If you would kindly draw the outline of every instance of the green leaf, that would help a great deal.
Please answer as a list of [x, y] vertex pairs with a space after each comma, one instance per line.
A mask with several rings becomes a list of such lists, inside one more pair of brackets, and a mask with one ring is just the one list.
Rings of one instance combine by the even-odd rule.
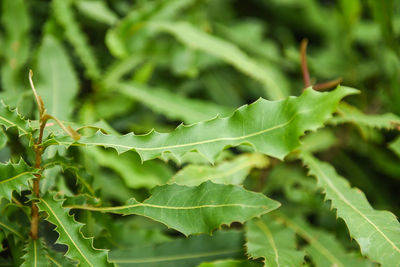
[[99, 78], [101, 72], [96, 59], [87, 39], [83, 32], [80, 28], [74, 15], [74, 12], [71, 5], [73, 1], [69, 0], [53, 0], [53, 10], [57, 21], [65, 30], [65, 35], [67, 39], [71, 44], [74, 48], [77, 55], [82, 62], [85, 67], [86, 72], [87, 76], [95, 80]]
[[400, 157], [400, 137], [396, 138], [398, 139], [394, 139], [396, 140], [392, 142], [389, 147]]
[[10, 162], [4, 164], [0, 162], [0, 201], [2, 198], [6, 198], [11, 201], [12, 192], [15, 191], [20, 192], [23, 190], [29, 189], [29, 181], [35, 177], [33, 173], [34, 169], [26, 164], [26, 163], [23, 159], [19, 159], [21, 160], [15, 164]]
[[233, 44], [225, 41], [224, 40], [206, 33], [185, 22], [162, 22], [158, 23], [150, 21], [149, 26], [155, 29], [167, 32], [173, 35], [180, 41], [189, 47], [205, 52], [223, 60], [230, 64], [239, 70], [262, 83], [266, 90], [268, 98], [273, 100], [282, 99], [288, 95], [287, 88], [283, 88], [276, 83], [275, 79], [275, 73], [264, 65], [262, 66]]
[[100, 22], [110, 25], [114, 24], [118, 21], [118, 16], [109, 8], [105, 2], [98, 0], [94, 1], [82, 0], [83, 1], [79, 1], [75, 2], [75, 3], [77, 7], [82, 13], [88, 17]]
[[263, 168], [268, 166], [269, 162], [267, 157], [261, 154], [255, 153], [243, 154], [229, 161], [224, 161], [215, 166], [190, 164], [185, 167], [174, 175], [168, 183], [175, 183], [180, 185], [195, 186], [200, 184], [208, 180], [210, 180], [215, 183], [228, 184], [233, 184], [237, 185], [242, 184], [244, 180], [253, 168]]
[[113, 169], [117, 173], [122, 177], [127, 187], [132, 188], [139, 188], [144, 187], [149, 188], [166, 183], [168, 179], [172, 176], [173, 172], [167, 165], [162, 162], [152, 161], [145, 162], [142, 164], [138, 155], [134, 153], [126, 153], [122, 155], [118, 155], [115, 151], [104, 151], [98, 148], [85, 149], [85, 153], [94, 158], [97, 163], [101, 166]]
[[5, 235], [1, 230], [0, 233], [0, 254], [3, 250], [4, 252], [4, 248], [2, 244], [3, 244], [3, 241], [5, 237]]
[[218, 231], [212, 236], [194, 236], [187, 238], [178, 238], [173, 241], [161, 243], [156, 245], [144, 246], [139, 246], [135, 248], [126, 250], [116, 250], [110, 252], [110, 260], [122, 267], [126, 266], [138, 266], [142, 267], [153, 266], [173, 267], [177, 266], [182, 267], [192, 267], [202, 262], [224, 258], [240, 258], [243, 254], [243, 236], [242, 232], [236, 231]]
[[299, 217], [291, 218], [279, 212], [272, 214], [276, 219], [283, 222], [288, 227], [298, 234], [303, 239], [309, 244], [303, 249], [310, 255], [316, 266], [327, 267], [335, 266], [339, 267], [354, 266], [369, 266], [369, 263], [364, 259], [359, 256], [352, 253], [348, 253], [339, 241], [335, 237], [333, 234], [316, 228], [310, 225], [303, 219]]
[[43, 240], [39, 239], [35, 240], [29, 239], [29, 240], [25, 248], [25, 255], [21, 258], [25, 259], [21, 267], [42, 267], [50, 266], [50, 262], [48, 257], [47, 256], [47, 252], [45, 244]]
[[92, 238], [84, 238], [80, 230], [83, 224], [76, 222], [72, 216], [68, 214], [69, 210], [62, 207], [63, 200], [55, 200], [55, 193], [50, 193], [39, 199], [40, 200], [37, 204], [40, 210], [46, 212], [48, 216], [47, 216], [46, 220], [57, 226], [55, 230], [59, 233], [59, 237], [56, 243], [67, 245], [69, 250], [65, 254], [73, 259], [78, 260], [81, 266], [89, 266], [93, 267], [108, 266], [112, 266], [114, 265], [107, 262], [107, 252], [103, 250], [94, 249], [92, 243]]
[[357, 241], [360, 246], [362, 254], [367, 256], [371, 259], [382, 264], [384, 266], [393, 266], [393, 263], [400, 262], [400, 224], [395, 216], [391, 213], [387, 211], [378, 211], [373, 209], [364, 195], [359, 189], [351, 188], [346, 179], [338, 175], [332, 166], [327, 163], [322, 162], [307, 153], [302, 153], [301, 157], [304, 163], [310, 169], [310, 174], [317, 178], [317, 185], [324, 190], [326, 198], [332, 202], [332, 206], [337, 210], [337, 215], [343, 219], [347, 225], [351, 236]]
[[69, 136], [55, 137], [48, 140], [44, 145], [59, 144], [67, 146], [73, 145], [101, 146], [114, 148], [120, 153], [132, 150], [137, 151], [143, 160], [149, 160], [159, 157], [168, 152], [178, 159], [188, 152], [197, 151], [212, 163], [224, 148], [246, 144], [252, 146], [254, 150], [276, 158], [282, 159], [300, 144], [298, 138], [307, 130], [314, 130], [321, 126], [331, 115], [340, 99], [347, 95], [356, 93], [356, 90], [346, 87], [339, 87], [334, 91], [321, 93], [310, 89], [306, 90], [300, 97], [293, 97], [280, 101], [270, 101], [261, 99], [250, 105], [241, 106], [231, 117], [215, 119], [187, 126], [181, 125], [170, 133], [160, 133], [153, 131], [145, 135], [136, 135], [132, 133], [122, 136], [106, 135], [100, 132], [88, 137], [83, 137], [78, 141], [73, 141]]
[[205, 262], [197, 266], [198, 267], [258, 267], [262, 265], [258, 263], [246, 260], [234, 260], [228, 259], [230, 260], [220, 260], [212, 262]]
[[29, 56], [29, 36], [28, 32], [30, 27], [29, 13], [27, 1], [21, 0], [6, 0], [1, 2], [1, 24], [4, 31], [4, 38], [1, 42], [2, 57], [1, 76], [1, 81], [2, 89], [17, 94], [22, 91], [24, 86], [21, 80], [21, 72]]
[[24, 239], [25, 238], [23, 233], [21, 233], [19, 227], [13, 222], [9, 221], [9, 220], [6, 215], [2, 215], [1, 217], [0, 215], [0, 229], [1, 229], [7, 234], [5, 235], [11, 234], [20, 239]]
[[[50, 261], [52, 267], [72, 267], [77, 265], [73, 262], [68, 258], [62, 255], [62, 253], [57, 252], [51, 249], [48, 249], [48, 254], [46, 255]], [[39, 265], [38, 267], [40, 267]]]
[[0, 127], [0, 150], [4, 148], [6, 146], [8, 139], [8, 138], [3, 129], [3, 128]]
[[3, 101], [0, 101], [0, 125], [2, 125], [7, 129], [12, 127], [16, 127], [20, 136], [30, 134], [32, 130], [27, 120], [26, 120], [18, 113], [17, 109], [12, 110], [9, 106], [5, 105]]
[[130, 83], [119, 83], [112, 86], [119, 92], [130, 98], [134, 99], [150, 108], [156, 112], [161, 114], [172, 120], [179, 120], [188, 124], [208, 120], [214, 118], [218, 115], [222, 117], [229, 115], [233, 113], [233, 109], [215, 104], [204, 100], [192, 99], [171, 92], [162, 88], [149, 88], [141, 85]]
[[69, 120], [74, 108], [73, 101], [78, 91], [78, 81], [74, 70], [68, 56], [60, 42], [54, 37], [50, 35], [45, 35], [42, 44], [39, 49], [38, 56], [38, 73], [40, 78], [40, 82], [37, 87], [38, 94], [42, 97], [48, 113], [60, 120]]
[[254, 259], [260, 258], [264, 259], [265, 266], [301, 266], [304, 260], [304, 252], [296, 250], [296, 240], [295, 233], [290, 229], [286, 228], [267, 217], [266, 215], [261, 218], [256, 218], [246, 223], [246, 241], [247, 252], [250, 257]]
[[70, 206], [74, 208], [127, 215], [135, 214], [147, 217], [160, 222], [168, 226], [181, 232], [187, 236], [192, 234], [203, 233], [212, 233], [213, 230], [223, 225], [227, 225], [233, 222], [244, 222], [252, 218], [269, 212], [279, 207], [280, 203], [268, 198], [262, 194], [248, 191], [239, 186], [215, 184], [208, 181], [197, 187], [180, 186], [175, 184], [156, 187], [152, 193], [151, 197], [141, 203], [132, 198], [124, 206], [108, 207]]
[[385, 129], [394, 129], [398, 125], [400, 125], [400, 117], [397, 116], [391, 113], [379, 114], [365, 114], [356, 108], [346, 103], [340, 103], [337, 111], [339, 115], [330, 119], [329, 122], [333, 124], [352, 123], [357, 125], [366, 126], [374, 128]]

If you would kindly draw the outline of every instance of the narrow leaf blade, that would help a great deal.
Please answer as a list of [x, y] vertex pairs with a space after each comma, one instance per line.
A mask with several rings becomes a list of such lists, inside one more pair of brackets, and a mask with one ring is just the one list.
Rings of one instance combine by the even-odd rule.
[[400, 262], [400, 224], [394, 214], [387, 211], [378, 211], [373, 209], [362, 192], [357, 189], [351, 188], [347, 180], [337, 174], [333, 167], [326, 163], [320, 161], [311, 155], [306, 153], [302, 153], [301, 157], [304, 163], [310, 169], [310, 174], [316, 177], [318, 186], [323, 189], [327, 199], [332, 201], [332, 205], [337, 211], [338, 216], [342, 218], [346, 223], [351, 235], [359, 244], [363, 254], [380, 263], [384, 266], [393, 266], [393, 263]]
[[176, 184], [160, 186], [155, 188], [151, 197], [142, 203], [138, 202], [134, 199], [130, 199], [127, 204], [123, 206], [98, 208], [81, 206], [71, 206], [74, 208], [128, 215], [135, 214], [151, 218], [181, 232], [187, 236], [192, 234], [203, 233], [212, 233], [213, 230], [223, 225], [227, 225], [233, 222], [244, 222], [252, 218], [269, 212], [279, 207], [280, 203], [268, 198], [262, 194], [248, 191], [241, 187], [232, 185], [215, 184], [209, 181], [197, 187], [191, 187], [176, 185]]
[[57, 226], [55, 230], [59, 233], [59, 238], [57, 242], [68, 246], [67, 256], [79, 261], [81, 266], [112, 266], [114, 265], [107, 262], [107, 251], [94, 249], [92, 243], [93, 242], [91, 238], [84, 238], [80, 230], [83, 224], [78, 223], [68, 214], [69, 210], [62, 207], [63, 200], [55, 200], [55, 193], [50, 193], [41, 198], [37, 204], [40, 210], [46, 212], [48, 216], [46, 220]]
[[299, 138], [306, 130], [314, 130], [321, 126], [329, 118], [339, 102], [344, 96], [356, 93], [356, 90], [346, 87], [339, 87], [334, 91], [321, 93], [310, 89], [306, 90], [300, 97], [293, 97], [280, 101], [269, 101], [261, 99], [250, 105], [242, 106], [230, 117], [216, 119], [187, 126], [181, 125], [170, 133], [160, 133], [153, 131], [145, 135], [136, 135], [132, 133], [122, 136], [108, 135], [98, 132], [94, 136], [83, 137], [77, 142], [67, 136], [50, 138], [45, 145], [58, 144], [69, 146], [73, 145], [98, 146], [111, 147], [122, 153], [131, 150], [137, 151], [143, 160], [148, 160], [160, 157], [165, 153], [170, 153], [179, 160], [186, 152], [197, 151], [213, 163], [221, 151], [228, 147], [244, 144], [250, 145], [258, 152], [282, 159], [295, 148], [299, 146]]
[[44, 241], [41, 239], [34, 240], [30, 239], [29, 240], [25, 248], [25, 255], [21, 258], [25, 259], [21, 267], [46, 267], [50, 266], [50, 262], [47, 256], [47, 253]]
[[277, 267], [282, 266], [301, 266], [304, 260], [305, 252], [298, 251], [296, 248], [295, 232], [290, 229], [283, 227], [266, 216], [254, 219], [246, 223], [246, 241], [247, 252], [250, 256], [250, 257], [255, 259], [260, 258], [264, 259], [265, 266]]
[[34, 169], [29, 166], [22, 159], [16, 164], [10, 162], [5, 164], [0, 163], [0, 200], [3, 198], [11, 199], [12, 193], [14, 191], [21, 192], [22, 190], [29, 189], [29, 180], [35, 178], [34, 173], [33, 174]]

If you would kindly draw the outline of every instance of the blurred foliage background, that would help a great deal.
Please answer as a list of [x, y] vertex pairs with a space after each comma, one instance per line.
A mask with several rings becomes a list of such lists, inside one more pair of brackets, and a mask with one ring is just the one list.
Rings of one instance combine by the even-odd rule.
[[[218, 114], [227, 115], [240, 106], [254, 101], [261, 97], [272, 100], [300, 94], [303, 89], [299, 48], [302, 38], [308, 38], [307, 58], [313, 84], [341, 77], [344, 85], [360, 89], [362, 94], [347, 99], [351, 104], [368, 114], [391, 112], [400, 116], [400, 47], [398, 42], [400, 33], [400, 1], [324, 0], [246, 0], [170, 0], [166, 1], [92, 0], [2, 0], [0, 38], [1, 82], [0, 99], [19, 110], [24, 116], [34, 119], [37, 113], [28, 81], [28, 70], [32, 68], [37, 89], [51, 114], [62, 120], [73, 122], [77, 125], [102, 124], [122, 134], [132, 132], [139, 134], [146, 133], [154, 128], [160, 132], [168, 132], [181, 123], [189, 124], [213, 118]], [[329, 126], [306, 140], [323, 159], [331, 162], [353, 185], [363, 190], [374, 207], [400, 214], [399, 182], [400, 176], [399, 159], [386, 145], [397, 137], [395, 132], [377, 130], [357, 125], [346, 124], [338, 127]], [[104, 201], [122, 203], [133, 195], [139, 199], [147, 198], [149, 189], [169, 180], [182, 165], [172, 159], [167, 163], [160, 160], [141, 164], [138, 156], [132, 151], [118, 157], [114, 151], [95, 149], [73, 149], [67, 153], [85, 168], [84, 176], [93, 176], [93, 190], [99, 191]], [[272, 159], [268, 168], [265, 164], [250, 173], [244, 185], [250, 189], [264, 192], [287, 205], [300, 205], [310, 222], [336, 232], [348, 243], [344, 223], [335, 221], [335, 214], [329, 210], [329, 204], [320, 204], [322, 197], [314, 191], [314, 179], [307, 177], [299, 162], [280, 163]], [[98, 246], [110, 247], [109, 237], [113, 236], [126, 246], [164, 241], [177, 234], [160, 230], [148, 221], [122, 219], [110, 229], [106, 229], [107, 219], [97, 220], [94, 214], [82, 212], [80, 219], [89, 225], [84, 231], [97, 237]], [[56, 167], [45, 171], [55, 179], [42, 181], [42, 189], [61, 187], [65, 194], [73, 195], [76, 189], [70, 174]], [[33, 161], [33, 153], [24, 150], [15, 133], [7, 133], [7, 139], [0, 147], [0, 160], [5, 161], [25, 152], [27, 159]], [[122, 223], [132, 225], [123, 231], [141, 231], [136, 240], [129, 240], [118, 232]], [[188, 155], [188, 161], [207, 164], [196, 155]], [[239, 150], [232, 150], [221, 155], [221, 160], [230, 158]], [[47, 157], [52, 157], [57, 152], [51, 149], [45, 152]]]

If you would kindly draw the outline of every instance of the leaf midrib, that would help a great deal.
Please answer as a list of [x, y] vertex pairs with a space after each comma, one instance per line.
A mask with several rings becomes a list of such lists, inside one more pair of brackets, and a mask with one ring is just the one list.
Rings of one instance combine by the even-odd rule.
[[[189, 143], [157, 147], [136, 147], [128, 146], [120, 144], [100, 143], [90, 142], [80, 143], [73, 143], [72, 145], [84, 145], [105, 146], [110, 145], [116, 147], [127, 149], [134, 149], [137, 151], [149, 151], [160, 150], [180, 148], [185, 147], [205, 144], [223, 141], [234, 141], [246, 139], [252, 137], [263, 134], [267, 132], [272, 131], [284, 127], [294, 120], [296, 116], [301, 115], [299, 114], [307, 113], [313, 109], [308, 109], [303, 111], [302, 111], [295, 114], [287, 121], [281, 124], [256, 132], [246, 135], [239, 136], [235, 137], [223, 137], [206, 140]], [[71, 145], [69, 142], [55, 141], [61, 145]]]
[[151, 258], [131, 259], [123, 259], [111, 260], [112, 262], [119, 263], [145, 263], [156, 262], [169, 261], [180, 260], [197, 258], [201, 258], [211, 256], [230, 254], [233, 253], [240, 252], [243, 250], [237, 249], [233, 250], [230, 250], [216, 251], [204, 253], [197, 253], [189, 254], [182, 256], [167, 256], [155, 258]]
[[0, 184], [9, 182], [13, 180], [21, 177], [27, 174], [32, 174], [32, 172], [25, 172], [21, 173], [17, 175], [12, 177], [5, 180], [2, 180], [1, 179]]
[[25, 134], [27, 134], [27, 131], [26, 131], [18, 125], [17, 124], [13, 122], [8, 120], [2, 116], [0, 116], [0, 120], [1, 119], [10, 124], [11, 126], [9, 127], [16, 127]]
[[375, 228], [378, 233], [399, 253], [400, 255], [400, 250], [378, 227], [365, 215], [348, 201], [345, 197], [335, 186], [330, 180], [328, 176], [319, 168], [318, 163], [317, 165], [311, 157], [310, 160], [311, 164], [313, 164], [316, 171], [320, 173], [320, 174], [328, 185], [342, 200], [345, 203], [350, 207], [363, 218], [374, 228]]
[[180, 207], [178, 206], [164, 206], [145, 203], [138, 203], [136, 204], [128, 205], [112, 207], [96, 207], [80, 205], [75, 205], [65, 206], [65, 208], [78, 209], [88, 210], [95, 211], [102, 211], [104, 212], [109, 211], [113, 211], [126, 209], [138, 207], [147, 207], [163, 209], [182, 210], [188, 210], [206, 208], [216, 208], [233, 207], [252, 208], [256, 208], [271, 209], [267, 206], [263, 205], [250, 205], [237, 203], [225, 204], [211, 204], [195, 206]]
[[257, 219], [256, 222], [257, 225], [266, 236], [274, 251], [275, 257], [275, 261], [278, 267], [280, 267], [279, 260], [279, 255], [277, 247], [271, 232], [266, 224], [259, 219]]
[[51, 212], [62, 228], [73, 244], [78, 251], [90, 266], [94, 267], [94, 266], [86, 257], [77, 245], [62, 223], [61, 221], [53, 210], [50, 206], [45, 200], [41, 198], [40, 201], [44, 203], [48, 208]]

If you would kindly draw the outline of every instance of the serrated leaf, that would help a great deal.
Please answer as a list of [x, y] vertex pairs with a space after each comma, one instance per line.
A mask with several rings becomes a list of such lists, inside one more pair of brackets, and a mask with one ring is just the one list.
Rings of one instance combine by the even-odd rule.
[[30, 134], [32, 130], [27, 120], [26, 120], [18, 113], [17, 108], [13, 110], [2, 101], [0, 101], [0, 125], [2, 125], [7, 129], [12, 127], [16, 127], [20, 136]]
[[153, 110], [173, 120], [179, 120], [188, 124], [208, 120], [214, 118], [219, 114], [221, 118], [227, 116], [233, 113], [233, 109], [202, 100], [188, 98], [169, 91], [162, 88], [148, 88], [143, 85], [141, 85], [130, 83], [124, 83], [120, 82], [112, 86], [119, 92], [130, 98], [132, 98], [147, 106]]
[[89, 266], [93, 267], [108, 266], [114, 266], [107, 261], [107, 252], [103, 250], [94, 249], [92, 243], [92, 238], [84, 238], [80, 230], [83, 224], [76, 222], [72, 216], [68, 214], [69, 210], [62, 207], [63, 200], [55, 200], [55, 193], [49, 193], [38, 200], [40, 200], [37, 204], [40, 210], [46, 212], [48, 216], [47, 216], [46, 220], [57, 226], [55, 230], [59, 233], [59, 237], [56, 243], [68, 245], [68, 250], [65, 255], [80, 262], [80, 266]]
[[268, 158], [262, 154], [254, 153], [250, 154], [243, 154], [229, 161], [224, 161], [215, 166], [190, 164], [185, 167], [174, 175], [168, 183], [175, 183], [180, 185], [195, 186], [209, 180], [215, 183], [228, 184], [233, 184], [237, 185], [241, 184], [253, 168], [265, 168], [269, 163]]
[[262, 66], [257, 62], [242, 51], [235, 45], [217, 37], [206, 33], [198, 29], [186, 22], [150, 22], [148, 27], [167, 32], [173, 35], [180, 41], [189, 47], [205, 52], [223, 60], [230, 64], [239, 70], [262, 83], [266, 89], [267, 97], [273, 100], [282, 99], [288, 95], [287, 88], [284, 88], [277, 84], [275, 80], [275, 75], [273, 71], [265, 66]]
[[8, 139], [7, 135], [4, 132], [3, 128], [0, 127], [0, 150], [4, 148], [7, 143]]
[[393, 129], [400, 124], [400, 118], [394, 114], [390, 113], [380, 114], [365, 114], [356, 108], [346, 103], [340, 103], [337, 111], [339, 115], [330, 119], [329, 123], [333, 124], [352, 123], [358, 125], [381, 129]]
[[[50, 261], [52, 267], [71, 267], [76, 266], [73, 261], [66, 257], [62, 255], [62, 253], [57, 252], [51, 249], [48, 249], [48, 254], [46, 255], [47, 257]], [[39, 265], [38, 267], [40, 267]]]
[[22, 258], [24, 261], [21, 267], [46, 267], [50, 266], [50, 262], [48, 257], [47, 256], [47, 252], [45, 244], [43, 240], [39, 239], [35, 240], [29, 239], [27, 244], [26, 245], [25, 250], [25, 254]]
[[3, 216], [5, 215], [1, 216], [0, 217], [0, 229], [1, 229], [7, 234], [5, 235], [11, 234], [21, 239], [24, 239], [24, 237], [19, 228], [15, 223], [8, 220], [7, 216]]
[[269, 198], [262, 194], [248, 191], [239, 186], [215, 184], [208, 181], [197, 187], [180, 186], [175, 184], [156, 187], [152, 193], [151, 197], [141, 203], [132, 198], [124, 206], [108, 207], [71, 206], [71, 207], [81, 209], [126, 215], [134, 214], [144, 216], [160, 222], [187, 235], [202, 233], [212, 233], [213, 230], [223, 225], [228, 225], [234, 222], [244, 222], [252, 218], [269, 212], [279, 207], [280, 203]]
[[96, 58], [90, 46], [86, 36], [80, 28], [74, 15], [74, 11], [72, 7], [72, 0], [53, 0], [52, 3], [53, 9], [57, 22], [63, 27], [65, 31], [65, 35], [67, 39], [71, 44], [74, 48], [75, 52], [85, 67], [86, 73], [89, 77], [95, 80], [99, 78], [101, 72]]
[[327, 267], [335, 266], [339, 267], [354, 266], [370, 266], [366, 260], [354, 254], [347, 252], [340, 242], [336, 239], [334, 235], [328, 232], [321, 230], [310, 225], [303, 219], [299, 217], [291, 218], [281, 213], [275, 213], [273, 216], [297, 233], [303, 239], [309, 243], [304, 249], [310, 255], [316, 266]]
[[14, 191], [21, 192], [22, 190], [29, 189], [29, 181], [34, 178], [35, 178], [34, 173], [34, 169], [26, 164], [26, 162], [21, 158], [19, 162], [15, 164], [10, 162], [4, 164], [0, 162], [0, 200], [3, 198], [11, 199], [12, 193]]
[[154, 266], [173, 267], [177, 266], [182, 267], [190, 267], [195, 266], [203, 261], [207, 261], [225, 258], [240, 258], [243, 254], [243, 236], [242, 232], [236, 231], [218, 231], [212, 236], [194, 236], [187, 238], [179, 238], [172, 241], [148, 246], [139, 246], [135, 248], [126, 250], [116, 250], [110, 252], [110, 259], [118, 265], [122, 267], [135, 266], [145, 267]]
[[299, 145], [299, 137], [307, 130], [314, 130], [321, 126], [331, 115], [341, 98], [357, 92], [356, 90], [346, 87], [339, 87], [334, 91], [321, 93], [310, 89], [306, 90], [300, 97], [291, 97], [285, 100], [277, 101], [270, 101], [261, 99], [250, 105], [241, 106], [231, 117], [216, 119], [187, 126], [181, 125], [170, 133], [160, 133], [153, 131], [145, 135], [136, 135], [132, 133], [122, 136], [106, 135], [100, 132], [88, 137], [83, 137], [78, 141], [73, 141], [69, 136], [55, 137], [48, 140], [44, 145], [57, 144], [68, 146], [73, 145], [98, 146], [111, 147], [122, 153], [131, 150], [137, 151], [143, 160], [148, 160], [160, 157], [167, 151], [180, 160], [185, 153], [196, 150], [212, 163], [223, 149], [228, 147], [243, 144], [251, 145], [258, 152], [281, 159]]
[[351, 236], [357, 241], [360, 246], [362, 254], [367, 256], [371, 259], [382, 264], [382, 266], [395, 266], [392, 264], [400, 262], [400, 224], [395, 216], [391, 212], [374, 210], [371, 206], [363, 193], [359, 189], [351, 188], [346, 179], [338, 175], [332, 166], [315, 158], [311, 155], [306, 153], [302, 153], [301, 157], [304, 163], [309, 169], [311, 174], [317, 178], [317, 185], [324, 190], [326, 198], [332, 202], [332, 207], [337, 210], [337, 215], [344, 220], [349, 230]]
[[68, 56], [60, 42], [54, 37], [50, 35], [45, 35], [38, 53], [38, 74], [40, 78], [40, 82], [37, 87], [38, 94], [42, 97], [48, 113], [60, 120], [68, 120], [73, 111], [73, 100], [78, 91], [78, 81], [74, 70]]
[[396, 140], [392, 142], [389, 147], [400, 157], [400, 137], [396, 138], [398, 139], [394, 139]]
[[266, 215], [261, 218], [256, 218], [246, 223], [246, 246], [248, 255], [253, 259], [262, 258], [264, 259], [264, 266], [278, 266], [301, 266], [304, 260], [305, 253], [296, 249], [296, 240], [295, 233], [290, 229], [286, 228], [267, 217]]
[[29, 11], [27, 1], [23, 0], [14, 0], [10, 1], [1, 1], [1, 8], [2, 12], [1, 17], [1, 24], [4, 31], [4, 39], [1, 40], [2, 59], [1, 72], [1, 84], [3, 90], [17, 94], [22, 91], [24, 86], [21, 80], [21, 72], [29, 56], [29, 36], [28, 32], [30, 27]]

